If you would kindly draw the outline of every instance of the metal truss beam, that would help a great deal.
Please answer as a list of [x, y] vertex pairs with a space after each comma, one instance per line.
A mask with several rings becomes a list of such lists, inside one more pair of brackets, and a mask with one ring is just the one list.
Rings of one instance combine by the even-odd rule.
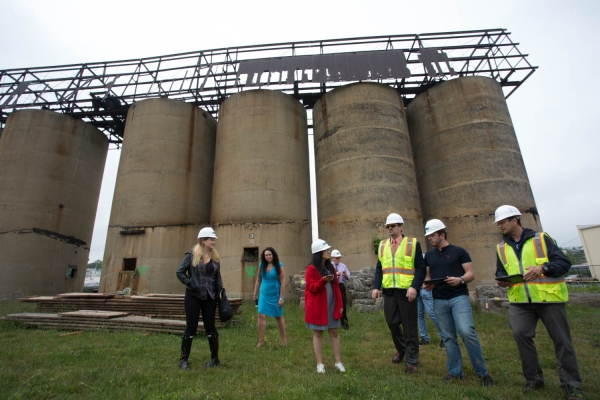
[[483, 30], [366, 37], [268, 44], [214, 49], [138, 59], [53, 66], [0, 70], [0, 127], [4, 126], [10, 112], [23, 109], [46, 109], [70, 115], [95, 125], [106, 133], [111, 143], [118, 147], [122, 141], [128, 108], [132, 103], [148, 98], [166, 97], [192, 103], [210, 112], [217, 118], [220, 103], [230, 95], [246, 90], [264, 88], [282, 91], [296, 97], [309, 109], [326, 92], [349, 83], [361, 81], [371, 81], [389, 85], [399, 91], [407, 105], [418, 94], [441, 81], [462, 76], [487, 76], [499, 82], [507, 98], [538, 68], [528, 63], [527, 54], [522, 54], [505, 29]]

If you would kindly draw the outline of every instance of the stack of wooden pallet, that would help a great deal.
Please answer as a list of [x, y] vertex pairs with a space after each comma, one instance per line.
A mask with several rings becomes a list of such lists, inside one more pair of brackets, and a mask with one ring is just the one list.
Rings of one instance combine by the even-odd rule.
[[[37, 311], [44, 313], [56, 313], [81, 310], [95, 310], [125, 312], [136, 315], [143, 315], [156, 318], [177, 319], [185, 320], [184, 307], [184, 295], [152, 294], [141, 296], [124, 296], [115, 294], [91, 293], [67, 293], [54, 296], [26, 297], [20, 300], [26, 302], [35, 302]], [[228, 300], [236, 314], [242, 304], [242, 298], [233, 298]]]
[[[167, 295], [157, 294], [142, 296], [122, 296], [114, 294], [68, 293], [55, 296], [31, 297], [21, 299], [21, 301], [36, 303], [39, 312], [6, 315], [3, 320], [22, 322], [26, 325], [46, 329], [73, 330], [77, 331], [94, 330], [111, 330], [157, 332], [180, 334], [185, 330], [185, 316], [183, 312], [184, 295]], [[229, 299], [235, 314], [241, 314], [242, 299]], [[198, 325], [198, 331], [204, 331], [204, 326], [201, 320]], [[218, 322], [218, 309], [217, 312], [217, 327], [225, 325]]]

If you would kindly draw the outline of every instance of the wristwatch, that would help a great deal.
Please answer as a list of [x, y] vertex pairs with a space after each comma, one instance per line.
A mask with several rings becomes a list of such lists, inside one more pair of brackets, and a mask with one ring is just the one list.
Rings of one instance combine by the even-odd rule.
[[550, 269], [546, 266], [548, 265], [543, 265], [542, 268], [543, 274], [546, 274], [549, 270]]
[[461, 284], [465, 284], [464, 278], [461, 276], [460, 278], [460, 282]]

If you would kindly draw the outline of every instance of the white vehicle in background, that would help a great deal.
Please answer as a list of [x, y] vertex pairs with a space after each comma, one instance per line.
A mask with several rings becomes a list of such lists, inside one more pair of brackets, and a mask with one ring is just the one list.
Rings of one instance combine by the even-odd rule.
[[100, 281], [101, 271], [93, 269], [88, 269], [86, 272], [86, 276], [84, 282], [84, 286], [83, 291], [89, 293], [97, 293], [98, 291]]

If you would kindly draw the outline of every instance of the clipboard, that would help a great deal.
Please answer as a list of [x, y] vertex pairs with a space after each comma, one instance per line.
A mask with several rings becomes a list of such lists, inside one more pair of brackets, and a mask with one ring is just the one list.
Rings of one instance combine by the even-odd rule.
[[432, 284], [436, 285], [440, 285], [444, 283], [446, 278], [445, 277], [443, 278], [438, 278], [429, 280], [425, 280], [423, 283], [426, 285]]
[[498, 281], [500, 281], [512, 283], [518, 283], [525, 282], [525, 280], [522, 274], [515, 274], [503, 277], [495, 278]]

